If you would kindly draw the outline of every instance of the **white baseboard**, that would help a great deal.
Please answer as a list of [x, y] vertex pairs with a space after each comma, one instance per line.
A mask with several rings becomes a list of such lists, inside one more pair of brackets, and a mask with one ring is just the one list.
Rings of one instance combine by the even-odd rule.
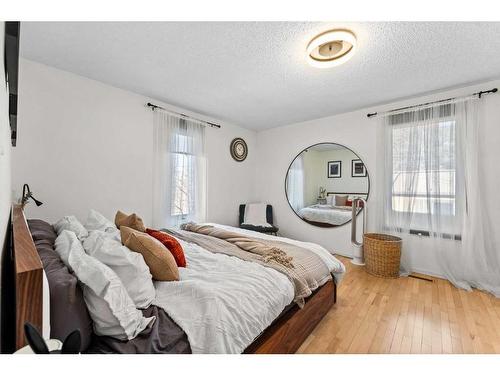
[[414, 268], [414, 269], [411, 270], [411, 273], [418, 273], [424, 275], [438, 278], [442, 279], [446, 279], [446, 277], [444, 275], [440, 274], [430, 271], [427, 270]]
[[344, 257], [346, 257], [352, 259], [352, 254], [348, 254], [343, 252], [336, 251], [338, 252], [333, 253], [333, 255], [338, 255]]
[[[431, 271], [425, 269], [417, 268], [412, 268], [409, 273], [418, 273], [420, 274], [443, 279], [448, 279], [442, 274]], [[353, 259], [352, 254], [348, 254], [341, 252], [337, 251], [334, 255], [337, 255], [351, 259]]]

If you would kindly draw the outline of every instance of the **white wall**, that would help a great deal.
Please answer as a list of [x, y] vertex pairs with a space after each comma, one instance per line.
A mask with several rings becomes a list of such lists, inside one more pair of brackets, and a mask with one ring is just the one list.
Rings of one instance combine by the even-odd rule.
[[[2, 56], [0, 59], [0, 259], [3, 259], [5, 247], [6, 247], [5, 239], [8, 228], [8, 223], [10, 211], [11, 201], [11, 151], [10, 128], [8, 110], [8, 95], [5, 82], [4, 63], [3, 53], [4, 49], [4, 22], [0, 22], [0, 49]], [[0, 269], [0, 296], [2, 291], [1, 279], [2, 281], [1, 267]], [[1, 305], [0, 307], [0, 322], [1, 320]]]
[[[345, 145], [353, 150], [365, 162], [370, 178], [369, 227], [374, 227], [374, 210], [370, 211], [370, 207], [374, 206], [379, 174], [377, 170], [377, 118], [368, 119], [365, 115], [370, 112], [387, 110], [403, 106], [468, 94], [481, 90], [500, 86], [500, 80], [474, 86], [457, 89], [435, 94], [334, 116], [289, 125], [259, 132], [257, 136], [258, 153], [257, 196], [259, 200], [266, 201], [274, 206], [275, 219], [282, 235], [307, 241], [316, 242], [339, 254], [352, 256], [352, 249], [350, 243], [350, 224], [337, 228], [321, 228], [312, 226], [299, 219], [293, 212], [287, 203], [284, 188], [284, 181], [289, 164], [298, 153], [307, 147], [320, 142], [332, 142]], [[500, 94], [484, 96], [482, 102], [484, 110], [480, 131], [481, 147], [481, 159], [486, 170], [484, 189], [489, 203], [488, 208], [492, 222], [500, 222], [500, 202], [497, 189], [500, 184], [499, 152], [500, 138]], [[409, 256], [412, 270], [442, 276], [435, 254], [426, 246], [426, 239], [414, 238], [403, 245]], [[496, 240], [500, 247], [500, 239]]]
[[[20, 63], [18, 144], [13, 153], [13, 184], [17, 198], [21, 193], [22, 183], [29, 183], [35, 196], [45, 203], [38, 208], [31, 202], [27, 209], [27, 216], [42, 218], [52, 222], [67, 214], [74, 214], [84, 221], [89, 208], [95, 208], [112, 219], [117, 209], [142, 215], [147, 225], [151, 225], [152, 211], [152, 184], [153, 136], [152, 113], [144, 104], [149, 101], [177, 110], [181, 110], [145, 97], [28, 60], [22, 59]], [[207, 220], [230, 224], [237, 224], [238, 204], [252, 199], [256, 157], [256, 133], [230, 124], [222, 123], [222, 129], [207, 128], [206, 150], [208, 162]], [[229, 145], [234, 136], [246, 139], [249, 149], [249, 157], [240, 164], [230, 157]], [[220, 123], [218, 120], [196, 115], [206, 120]]]

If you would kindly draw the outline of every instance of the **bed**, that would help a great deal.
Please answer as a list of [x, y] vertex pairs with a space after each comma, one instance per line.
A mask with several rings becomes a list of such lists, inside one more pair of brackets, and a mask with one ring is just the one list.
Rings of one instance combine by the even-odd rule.
[[[230, 269], [232, 261], [234, 269], [242, 270], [240, 261], [222, 254], [209, 254], [197, 245], [184, 243], [191, 267], [187, 270], [192, 276], [184, 275], [181, 280], [186, 280], [185, 284], [179, 283], [173, 287], [173, 283], [155, 283], [158, 302], [141, 312], [147, 317], [155, 316], [157, 322], [130, 341], [120, 341], [109, 337], [92, 335], [84, 352], [89, 353], [164, 353], [225, 352], [225, 346], [221, 346], [218, 351], [202, 351], [194, 345], [192, 334], [183, 324], [174, 311], [170, 311], [169, 304], [162, 304], [162, 295], [165, 294], [163, 301], [173, 301], [174, 296], [179, 295], [202, 278], [210, 261], [221, 269]], [[15, 310], [12, 315], [15, 329], [12, 339], [14, 349], [24, 346], [23, 324], [28, 321], [42, 331], [47, 313], [44, 314], [44, 291], [47, 298], [47, 292], [44, 288], [44, 269], [57, 263], [55, 259], [47, 260], [47, 254], [52, 255], [50, 248], [53, 244], [54, 233], [50, 233], [50, 225], [39, 220], [27, 221], [20, 206], [14, 206], [12, 214], [12, 264], [15, 289], [12, 294], [15, 301]], [[268, 321], [259, 330], [258, 334], [253, 333], [251, 342], [242, 341], [244, 346], [227, 352], [260, 353], [294, 353], [336, 301], [336, 285], [341, 278], [345, 269], [341, 266], [333, 276], [306, 298], [302, 308], [292, 301], [284, 279], [274, 278], [271, 268], [264, 271], [270, 274], [267, 286], [282, 283], [278, 290], [284, 295], [272, 309], [262, 311]], [[51, 337], [63, 339], [68, 327], [60, 327], [60, 321], [73, 322], [71, 314], [62, 319], [53, 308], [51, 300], [50, 317]], [[233, 294], [241, 300], [245, 290], [242, 286], [249, 283], [246, 273], [251, 274], [250, 270], [241, 272], [241, 280], [231, 280], [236, 286]], [[277, 238], [290, 244], [300, 244], [310, 247], [312, 252], [325, 251], [319, 245], [300, 243], [291, 239]], [[245, 262], [246, 267], [252, 267], [260, 273], [264, 267], [258, 266], [250, 262]], [[239, 229], [212, 224], [222, 229], [238, 230]], [[217, 285], [224, 289], [224, 283], [219, 280]], [[52, 298], [53, 285], [50, 285], [49, 293]], [[244, 315], [241, 307], [239, 307], [237, 314]], [[264, 284], [253, 289], [266, 288]], [[252, 232], [256, 236], [269, 236]], [[223, 292], [231, 295], [227, 287]], [[218, 265], [222, 258], [226, 263]], [[240, 234], [247, 234], [243, 229]]]
[[313, 223], [319, 223], [330, 226], [337, 226], [342, 225], [351, 220], [352, 212], [352, 207], [346, 206], [335, 206], [319, 204], [316, 204], [311, 206], [303, 208], [299, 211], [299, 216], [308, 222]]
[[[305, 221], [318, 226], [327, 227], [331, 227], [340, 226], [350, 221], [352, 217], [352, 200], [355, 198], [360, 198], [367, 199], [367, 194], [354, 193], [350, 193], [328, 192], [326, 196], [344, 195], [348, 197], [346, 206], [337, 206], [329, 204], [316, 204], [300, 209], [298, 215]], [[358, 212], [361, 208], [357, 208]]]

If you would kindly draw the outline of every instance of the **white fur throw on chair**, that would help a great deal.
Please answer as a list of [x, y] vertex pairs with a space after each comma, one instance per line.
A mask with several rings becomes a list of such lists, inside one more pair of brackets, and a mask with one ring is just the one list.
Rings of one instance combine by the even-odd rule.
[[250, 203], [245, 205], [245, 211], [243, 223], [245, 225], [249, 225], [265, 227], [272, 227], [272, 225], [267, 222], [266, 216], [266, 212], [267, 204], [259, 203]]

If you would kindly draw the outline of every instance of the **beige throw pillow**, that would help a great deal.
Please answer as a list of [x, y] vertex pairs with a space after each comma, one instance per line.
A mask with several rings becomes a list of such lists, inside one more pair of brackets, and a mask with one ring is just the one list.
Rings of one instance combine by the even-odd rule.
[[162, 281], [175, 281], [179, 280], [179, 273], [177, 264], [173, 256], [160, 241], [149, 235], [125, 226], [121, 226], [120, 230], [122, 243], [131, 250], [142, 254], [145, 262], [148, 266], [151, 274], [155, 280]]
[[347, 197], [346, 195], [340, 196], [342, 195], [335, 195], [335, 205], [338, 206], [347, 206]]
[[146, 230], [145, 226], [142, 219], [134, 213], [130, 215], [125, 214], [121, 211], [117, 211], [116, 215], [115, 216], [115, 224], [118, 229], [122, 226], [124, 226], [137, 230], [141, 232], [145, 232]]

